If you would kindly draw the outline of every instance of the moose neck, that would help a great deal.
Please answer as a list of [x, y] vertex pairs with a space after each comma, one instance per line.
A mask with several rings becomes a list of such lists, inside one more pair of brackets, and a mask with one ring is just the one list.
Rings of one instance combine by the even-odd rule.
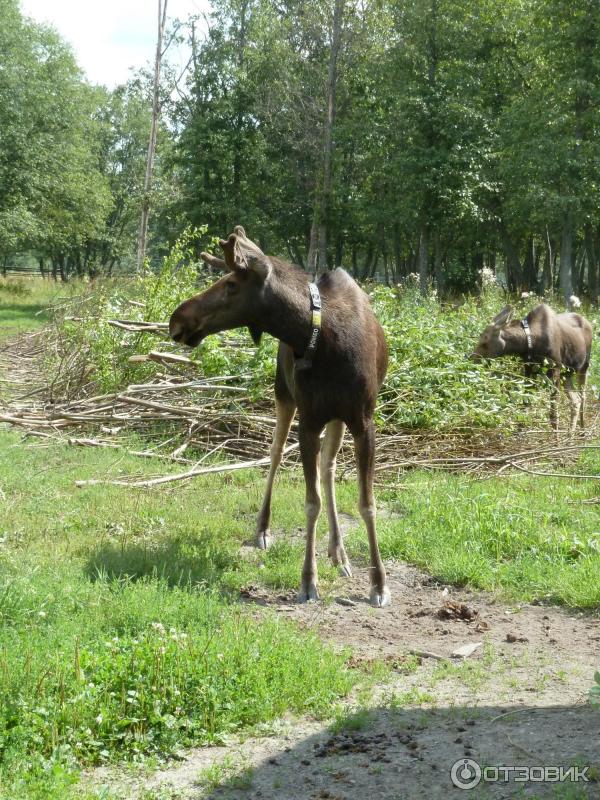
[[504, 355], [518, 355], [524, 358], [528, 357], [528, 346], [526, 333], [520, 321], [513, 321], [504, 329], [503, 334], [505, 342]]
[[311, 322], [312, 317], [308, 275], [272, 259], [274, 263], [273, 270], [265, 290], [265, 301], [258, 324], [260, 329], [270, 334], [292, 348], [297, 355], [302, 355], [307, 347], [312, 329]]

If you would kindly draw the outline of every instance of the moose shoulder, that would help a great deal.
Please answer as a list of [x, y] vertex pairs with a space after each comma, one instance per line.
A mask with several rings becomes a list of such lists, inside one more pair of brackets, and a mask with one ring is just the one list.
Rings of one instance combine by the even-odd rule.
[[[306, 549], [299, 600], [318, 599], [315, 541], [316, 524], [321, 508], [319, 472], [322, 468], [329, 523], [329, 555], [344, 576], [352, 575], [337, 516], [334, 485], [336, 460], [346, 426], [354, 438], [359, 486], [359, 509], [367, 529], [370, 549], [371, 601], [374, 606], [388, 605], [390, 596], [377, 544], [373, 490], [374, 454], [374, 433], [373, 416], [377, 394], [386, 372], [388, 355], [383, 330], [376, 319], [366, 295], [345, 271], [337, 269], [320, 277], [317, 290], [303, 271], [275, 257], [266, 256], [238, 225], [227, 240], [220, 240], [225, 259], [202, 253], [205, 262], [227, 273], [205, 291], [181, 304], [171, 315], [170, 334], [174, 340], [195, 347], [210, 333], [247, 326], [256, 342], [264, 331], [279, 339], [275, 385], [276, 424], [271, 452], [271, 464], [256, 534], [257, 545], [265, 549], [271, 541], [270, 524], [272, 485], [296, 410], [299, 417], [299, 443], [306, 485]], [[321, 453], [320, 434], [325, 427], [325, 436]]]
[[[570, 430], [574, 432], [578, 421], [584, 428], [585, 394], [585, 384], [590, 361], [592, 338], [592, 327], [589, 321], [579, 314], [570, 312], [557, 314], [547, 304], [539, 304], [522, 320], [513, 320], [514, 312], [512, 306], [506, 306], [483, 331], [471, 358], [476, 359], [515, 355], [520, 356], [530, 370], [532, 364], [549, 363], [548, 374], [555, 387], [551, 398], [550, 419], [553, 429], [558, 430], [556, 395], [563, 372], [565, 377], [565, 387], [571, 408]], [[577, 388], [572, 384], [575, 376], [577, 380]]]

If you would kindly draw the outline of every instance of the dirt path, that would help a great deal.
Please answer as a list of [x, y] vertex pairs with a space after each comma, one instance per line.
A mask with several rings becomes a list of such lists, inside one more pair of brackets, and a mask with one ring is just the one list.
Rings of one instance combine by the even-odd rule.
[[[297, 605], [292, 597], [252, 588], [245, 598], [259, 616], [269, 609], [317, 632], [335, 646], [352, 648], [355, 662], [367, 666], [375, 659], [384, 659], [392, 669], [389, 679], [376, 685], [368, 698], [353, 697], [342, 718], [333, 725], [306, 720], [286, 720], [263, 735], [231, 743], [228, 747], [204, 748], [182, 754], [182, 761], [166, 769], [125, 781], [108, 772], [95, 772], [94, 783], [105, 781], [128, 797], [201, 798], [276, 800], [359, 800], [379, 798], [441, 798], [452, 792], [458, 798], [464, 793], [452, 784], [449, 771], [457, 760], [472, 759], [481, 766], [590, 766], [589, 781], [557, 787], [552, 783], [483, 782], [466, 796], [488, 798], [527, 797], [600, 797], [600, 711], [592, 709], [587, 701], [593, 674], [600, 664], [600, 618], [539, 606], [501, 604], [488, 594], [445, 587], [405, 564], [388, 564], [393, 606], [376, 612], [366, 603], [368, 576], [364, 567], [318, 604]], [[451, 654], [461, 645], [482, 643], [468, 659], [451, 659]]]

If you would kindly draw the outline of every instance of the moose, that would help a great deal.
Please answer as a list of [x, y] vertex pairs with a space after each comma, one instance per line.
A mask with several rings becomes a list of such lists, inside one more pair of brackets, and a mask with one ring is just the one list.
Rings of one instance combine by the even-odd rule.
[[[304, 602], [318, 600], [316, 550], [316, 524], [321, 510], [320, 471], [322, 467], [329, 526], [328, 555], [344, 577], [352, 576], [337, 515], [335, 492], [336, 460], [346, 427], [353, 436], [359, 484], [359, 510], [367, 530], [370, 553], [371, 604], [376, 607], [389, 605], [390, 595], [376, 537], [376, 512], [373, 490], [375, 443], [373, 416], [377, 395], [387, 370], [388, 354], [384, 333], [373, 312], [368, 297], [345, 271], [339, 268], [323, 274], [315, 285], [302, 269], [265, 253], [247, 237], [243, 228], [237, 225], [226, 240], [219, 240], [225, 258], [202, 252], [201, 257], [212, 268], [227, 273], [203, 292], [183, 302], [171, 315], [169, 328], [171, 338], [194, 348], [209, 334], [246, 326], [257, 345], [264, 331], [279, 339], [275, 383], [276, 423], [270, 455], [270, 469], [256, 531], [256, 546], [266, 549], [271, 542], [270, 520], [273, 484], [290, 428], [297, 409], [299, 445], [306, 487], [306, 547], [298, 600]], [[320, 437], [325, 429], [322, 449]]]
[[[550, 422], [554, 430], [558, 432], [557, 394], [563, 372], [565, 373], [565, 388], [571, 409], [570, 432], [575, 432], [578, 420], [582, 429], [585, 425], [585, 384], [590, 361], [592, 338], [592, 327], [589, 321], [579, 314], [570, 312], [556, 314], [548, 305], [542, 303], [537, 306], [522, 320], [514, 320], [514, 309], [509, 305], [500, 311], [482, 333], [475, 349], [471, 355], [471, 359], [494, 358], [507, 355], [517, 355], [526, 363], [526, 375], [531, 375], [534, 365], [542, 365], [546, 359], [549, 363], [547, 374], [554, 386], [550, 406]], [[573, 376], [577, 376], [578, 390], [573, 386]]]

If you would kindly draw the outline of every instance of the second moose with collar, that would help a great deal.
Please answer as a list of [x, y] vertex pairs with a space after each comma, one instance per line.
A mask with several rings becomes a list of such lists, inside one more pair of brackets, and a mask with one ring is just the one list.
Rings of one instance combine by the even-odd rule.
[[[522, 320], [513, 320], [514, 312], [512, 306], [506, 306], [483, 331], [471, 359], [492, 358], [508, 355], [519, 355], [525, 363], [529, 375], [532, 365], [549, 362], [548, 375], [554, 385], [550, 410], [550, 419], [553, 429], [558, 431], [558, 418], [556, 397], [562, 373], [565, 372], [565, 385], [571, 408], [570, 431], [574, 431], [578, 422], [584, 428], [585, 386], [590, 360], [592, 337], [592, 327], [589, 321], [579, 314], [570, 312], [557, 314], [547, 304], [539, 304]], [[578, 383], [577, 390], [573, 384], [574, 375]]]

